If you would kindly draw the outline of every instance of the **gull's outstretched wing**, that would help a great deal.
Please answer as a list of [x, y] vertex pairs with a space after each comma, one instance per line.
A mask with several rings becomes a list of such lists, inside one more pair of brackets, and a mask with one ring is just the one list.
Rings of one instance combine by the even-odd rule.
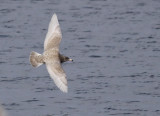
[[62, 37], [62, 35], [60, 27], [57, 16], [58, 15], [54, 14], [51, 19], [50, 23], [49, 24], [48, 30], [44, 43], [44, 49], [45, 51], [49, 49], [54, 48], [59, 49], [59, 45], [61, 41]]
[[62, 91], [66, 93], [68, 92], [68, 88], [67, 83], [66, 75], [62, 67], [60, 62], [58, 61], [53, 61], [55, 62], [46, 63], [46, 66], [49, 73], [51, 77], [54, 81], [58, 88]]

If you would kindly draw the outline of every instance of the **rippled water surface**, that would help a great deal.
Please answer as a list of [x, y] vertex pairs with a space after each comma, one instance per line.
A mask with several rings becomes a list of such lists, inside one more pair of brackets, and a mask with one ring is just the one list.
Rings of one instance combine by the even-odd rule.
[[[160, 116], [160, 0], [72, 0], [3, 0], [0, 4], [0, 101], [10, 116], [96, 116]], [[32, 68], [28, 60], [29, 55], [32, 50], [42, 53], [43, 51], [43, 44], [50, 19], [53, 13], [57, 13], [62, 31], [63, 37], [60, 49], [62, 54], [64, 54], [74, 59], [74, 63], [64, 63], [63, 66], [67, 74], [69, 89], [69, 93], [67, 94], [61, 92], [55, 85], [49, 75], [44, 65], [36, 69]]]

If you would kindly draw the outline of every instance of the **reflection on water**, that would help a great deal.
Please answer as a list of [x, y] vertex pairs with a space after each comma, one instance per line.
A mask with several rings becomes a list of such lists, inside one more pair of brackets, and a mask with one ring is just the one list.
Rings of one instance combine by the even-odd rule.
[[[156, 116], [160, 115], [160, 100], [159, 102], [160, 94], [159, 90], [160, 86], [159, 60], [160, 58], [160, 44], [159, 40], [160, 36], [160, 20], [160, 2], [157, 0], [146, 1], [132, 0], [128, 1], [120, 0], [93, 0], [79, 1], [72, 0], [68, 1], [50, 0], [32, 0], [28, 1], [12, 0], [6, 0], [1, 2], [0, 7], [0, 75], [0, 100], [7, 111], [13, 116], [22, 116], [26, 114], [29, 116], [84, 116], [137, 116], [143, 116], [145, 115]], [[65, 72], [66, 70], [69, 87], [69, 93], [67, 94], [62, 93], [55, 85], [49, 75], [44, 65], [35, 70], [29, 63], [29, 55], [32, 50], [42, 53], [44, 39], [48, 28], [48, 24], [53, 13], [57, 13], [62, 30], [63, 38], [60, 48], [64, 55], [66, 55], [74, 59], [74, 63], [67, 63], [63, 64]]]

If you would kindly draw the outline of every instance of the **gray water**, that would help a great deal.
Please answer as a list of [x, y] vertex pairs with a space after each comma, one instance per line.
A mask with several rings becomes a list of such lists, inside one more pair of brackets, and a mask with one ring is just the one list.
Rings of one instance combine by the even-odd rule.
[[[159, 116], [160, 114], [160, 0], [71, 0], [2, 0], [0, 4], [0, 102], [4, 107], [10, 116]], [[45, 36], [47, 32], [49, 22], [53, 13], [56, 13], [58, 16], [63, 36], [60, 49], [62, 54], [66, 55], [74, 59], [73, 63], [70, 62], [62, 64], [67, 75], [69, 90], [68, 94], [62, 93], [55, 85], [49, 75], [44, 65], [36, 69], [32, 68], [28, 60], [31, 51], [43, 52], [43, 44]]]

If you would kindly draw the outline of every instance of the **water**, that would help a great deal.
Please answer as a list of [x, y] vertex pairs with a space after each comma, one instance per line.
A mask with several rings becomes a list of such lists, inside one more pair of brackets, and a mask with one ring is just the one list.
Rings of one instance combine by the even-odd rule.
[[[1, 1], [0, 8], [0, 83], [0, 101], [10, 116], [90, 116], [156, 116], [160, 115], [160, 40], [160, 0], [87, 0], [83, 1], [77, 0], [66, 0], [62, 1], [58, 0], [30, 0], [26, 1], [18, 0], [7, 0]], [[67, 74], [69, 89], [69, 93], [67, 94], [62, 93], [55, 85], [49, 75], [44, 65], [36, 69], [32, 68], [28, 60], [29, 55], [32, 50], [42, 53], [43, 51], [43, 44], [50, 19], [53, 13], [57, 13], [62, 31], [63, 37], [60, 49], [62, 54], [66, 55], [74, 59], [74, 63], [69, 63], [62, 64]]]

